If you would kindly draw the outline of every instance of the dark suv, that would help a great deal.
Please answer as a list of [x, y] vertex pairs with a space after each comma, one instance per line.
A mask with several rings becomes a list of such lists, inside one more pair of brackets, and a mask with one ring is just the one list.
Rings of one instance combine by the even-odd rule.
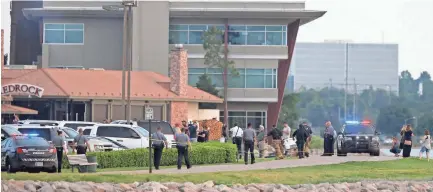
[[356, 121], [346, 121], [342, 128], [341, 132], [338, 133], [337, 138], [337, 156], [347, 156], [347, 153], [368, 153], [372, 156], [379, 156], [380, 154], [379, 134], [376, 130], [374, 126], [368, 121], [364, 121], [360, 122]]

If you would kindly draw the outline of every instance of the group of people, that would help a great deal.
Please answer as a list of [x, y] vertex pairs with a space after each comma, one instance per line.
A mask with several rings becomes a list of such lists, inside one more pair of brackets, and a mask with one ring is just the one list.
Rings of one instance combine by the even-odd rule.
[[[393, 140], [392, 147], [390, 150], [390, 152], [395, 154], [396, 157], [400, 156], [401, 151], [403, 151], [402, 155], [404, 159], [405, 158], [410, 157], [412, 146], [413, 137], [415, 136], [413, 132], [412, 128], [413, 127], [409, 124], [403, 126], [400, 132], [400, 134], [401, 138], [399, 142], [396, 136], [391, 139]], [[431, 138], [429, 130], [425, 130], [424, 135], [421, 140], [421, 147], [419, 155], [420, 160], [422, 157], [422, 155], [425, 151], [427, 159], [429, 160], [429, 152], [431, 149]]]
[[200, 130], [196, 121], [194, 122], [190, 122], [188, 125], [187, 121], [182, 121], [182, 124], [176, 123], [174, 128], [176, 133], [181, 133], [181, 129], [183, 129], [185, 130], [185, 134], [189, 136], [191, 142], [207, 142], [209, 139], [209, 129], [206, 127], [204, 127]]

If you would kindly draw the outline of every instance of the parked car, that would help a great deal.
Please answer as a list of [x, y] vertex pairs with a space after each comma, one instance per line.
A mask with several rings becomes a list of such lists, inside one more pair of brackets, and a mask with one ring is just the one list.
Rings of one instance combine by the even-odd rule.
[[22, 120], [24, 121], [19, 121], [20, 124], [31, 124], [50, 125], [55, 125], [61, 127], [68, 127], [73, 129], [77, 131], [78, 127], [92, 126], [98, 123], [93, 122], [75, 121], [63, 121], [45, 120]]
[[[125, 124], [126, 126], [127, 122], [126, 120], [116, 120], [114, 121], [113, 121], [109, 124]], [[130, 125], [137, 126], [138, 126], [137, 122], [135, 121], [130, 121]]]
[[38, 172], [43, 171], [51, 172], [52, 173], [57, 171], [57, 158], [56, 149], [50, 145], [50, 143], [42, 137], [32, 136], [38, 134], [27, 134], [29, 135], [13, 136], [8, 138], [2, 141], [1, 146], [1, 169], [13, 173], [20, 171]]
[[171, 148], [176, 146], [175, 137], [175, 131], [169, 123], [165, 121], [161, 121], [155, 120], [150, 121], [150, 125], [149, 122], [149, 121], [144, 120], [142, 121], [138, 121], [137, 124], [139, 126], [150, 132], [150, 126], [152, 129], [152, 134], [155, 132], [158, 127], [160, 127], [162, 128], [162, 132], [165, 136], [167, 139], [168, 143], [168, 147]]
[[116, 124], [99, 124], [92, 126], [88, 127], [84, 127], [84, 131], [83, 134], [88, 135], [95, 137], [104, 137], [117, 142], [129, 148], [145, 148], [149, 147], [149, 132], [144, 129], [140, 127], [135, 127], [130, 125]]
[[115, 151], [128, 149], [129, 148], [125, 146], [114, 140], [104, 137], [95, 137], [87, 136], [91, 139], [100, 140], [98, 141], [104, 142], [111, 145], [112, 146], [112, 150], [114, 150]]
[[368, 121], [364, 121], [360, 122], [356, 121], [346, 121], [342, 128], [342, 132], [338, 133], [336, 144], [337, 142], [337, 156], [347, 156], [347, 153], [368, 153], [372, 156], [380, 156], [380, 149], [379, 134], [376, 130], [374, 126]]
[[[90, 149], [88, 150], [95, 151], [113, 151], [113, 145], [111, 142], [103, 141], [94, 137], [87, 136], [89, 145], [90, 145]], [[60, 129], [65, 133], [65, 138], [69, 140], [68, 144], [71, 145], [73, 144], [73, 140], [79, 133], [73, 129], [72, 128], [64, 127]]]

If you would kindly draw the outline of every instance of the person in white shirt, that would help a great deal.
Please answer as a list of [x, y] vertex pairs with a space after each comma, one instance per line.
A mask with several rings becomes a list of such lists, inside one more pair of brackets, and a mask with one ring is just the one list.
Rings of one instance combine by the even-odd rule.
[[232, 135], [232, 140], [233, 144], [236, 144], [238, 152], [239, 158], [242, 159], [241, 148], [243, 133], [243, 132], [242, 128], [238, 127], [237, 123], [235, 123], [233, 128], [230, 129], [230, 131]]
[[285, 123], [284, 121], [283, 127], [283, 131], [282, 129], [283, 135], [283, 139], [288, 139], [290, 137], [291, 133], [291, 129], [286, 121]]

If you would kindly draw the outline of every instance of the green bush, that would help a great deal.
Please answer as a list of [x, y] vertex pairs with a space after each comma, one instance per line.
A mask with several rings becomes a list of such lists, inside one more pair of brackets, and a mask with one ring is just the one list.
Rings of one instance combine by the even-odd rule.
[[[195, 165], [202, 164], [216, 164], [234, 162], [236, 161], [236, 146], [230, 143], [208, 142], [210, 143], [195, 143], [192, 145], [192, 149], [189, 153], [189, 157], [191, 164]], [[142, 167], [149, 166], [149, 149], [140, 148], [138, 149], [134, 149], [106, 152], [90, 152], [86, 155], [94, 155], [97, 157], [98, 167], [99, 168], [133, 167]], [[171, 149], [164, 149], [161, 161], [161, 166], [177, 165], [177, 149], [173, 148]], [[62, 168], [69, 168], [69, 164], [64, 156]], [[152, 151], [152, 162], [153, 160], [153, 149]]]

